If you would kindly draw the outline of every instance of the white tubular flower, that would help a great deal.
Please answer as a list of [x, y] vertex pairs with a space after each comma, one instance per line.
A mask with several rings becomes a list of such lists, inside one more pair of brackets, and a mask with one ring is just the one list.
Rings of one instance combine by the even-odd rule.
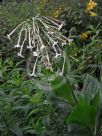
[[62, 23], [60, 26], [59, 24], [58, 31], [60, 31], [62, 29], [63, 25]]
[[55, 41], [43, 30], [46, 35], [49, 39], [52, 45], [52, 47], [55, 52], [55, 57], [53, 58], [56, 58], [60, 55], [62, 54], [59, 54], [56, 47], [55, 47], [58, 43], [58, 41]]
[[[53, 18], [49, 16], [50, 19], [56, 22], [61, 23], [61, 21], [55, 18]], [[65, 25], [64, 21], [63, 24]]]
[[33, 31], [35, 35], [35, 18], [34, 17], [32, 18], [33, 22]]
[[16, 27], [16, 28], [11, 31], [11, 33], [7, 35], [8, 39], [11, 40], [11, 35], [21, 26], [28, 21], [25, 21], [23, 22]]
[[63, 25], [63, 23], [60, 24], [60, 25], [51, 19], [46, 17], [44, 17], [45, 19], [50, 21], [51, 22], [56, 26], [58, 27], [58, 31], [60, 31], [62, 29]]
[[[56, 19], [54, 19], [50, 17], [43, 17], [35, 16], [37, 17], [32, 17], [32, 19], [28, 21], [24, 21], [15, 28], [11, 33], [7, 35], [10, 40], [11, 38], [11, 37], [15, 31], [19, 28], [20, 30], [17, 41], [17, 44], [13, 47], [16, 48], [20, 48], [19, 53], [17, 53], [17, 55], [23, 58], [24, 58], [23, 54], [24, 50], [29, 49], [30, 49], [29, 52], [32, 59], [33, 56], [34, 60], [34, 64], [32, 73], [28, 75], [36, 77], [37, 75], [36, 73], [38, 70], [37, 64], [41, 64], [41, 68], [42, 66], [42, 65], [47, 69], [53, 69], [52, 66], [52, 64], [55, 65], [57, 64], [53, 63], [53, 59], [58, 59], [59, 56], [61, 56], [64, 60], [60, 75], [63, 75], [65, 67], [65, 57], [64, 59], [63, 52], [63, 46], [65, 45], [69, 45], [66, 43], [69, 43], [70, 44], [73, 40], [64, 36], [61, 32], [59, 32], [62, 28], [64, 24], [64, 23]], [[32, 63], [32, 60], [29, 64], [29, 70], [30, 68], [30, 63]], [[28, 46], [24, 43], [26, 43], [27, 40]], [[27, 60], [30, 61], [30, 60], [31, 59]]]
[[28, 28], [29, 40], [29, 46], [27, 46], [27, 48], [32, 50], [33, 46], [32, 48], [31, 41], [31, 27]]
[[25, 29], [22, 27], [19, 33], [19, 35], [17, 45], [14, 46], [14, 48], [18, 48], [21, 47], [20, 44], [21, 37], [22, 31]]
[[37, 56], [37, 57], [34, 64], [33, 71], [30, 75], [29, 73], [29, 76], [37, 77], [37, 75], [35, 73], [36, 68], [39, 56]]
[[[44, 27], [46, 25], [46, 27], [45, 28], [46, 30], [50, 30], [50, 29], [57, 30], [58, 31], [58, 27], [54, 25], [51, 25], [51, 22], [47, 20], [45, 20], [44, 18], [41, 18], [40, 20], [43, 21], [41, 22]], [[43, 22], [43, 23], [42, 23]]]
[[58, 75], [63, 76], [65, 67], [65, 61], [66, 63], [65, 59], [65, 55], [64, 58], [64, 60], [61, 73]]
[[[30, 74], [28, 75], [30, 76], [37, 77], [37, 75], [35, 74], [37, 63], [39, 58], [39, 54], [37, 53], [35, 54], [37, 55], [36, 58], [33, 68], [33, 72]], [[37, 52], [38, 52], [38, 46], [37, 48]]]
[[49, 29], [49, 26], [42, 21], [42, 20], [38, 18], [38, 19], [45, 27], [45, 28]]
[[14, 48], [18, 48], [21, 47], [20, 44], [18, 44], [14, 46]]
[[65, 42], [62, 42], [62, 47], [63, 47], [67, 44], [66, 40]]
[[24, 44], [27, 39], [27, 30], [25, 30], [25, 37], [20, 48], [20, 52], [16, 54], [19, 55], [17, 56], [24, 58], [24, 56], [22, 55]]
[[24, 58], [24, 57], [20, 52], [16, 54], [18, 55], [18, 56], [22, 58]]
[[32, 53], [34, 54], [32, 55], [37, 57], [38, 56], [38, 52], [33, 51], [35, 52]]
[[36, 29], [35, 23], [35, 19], [36, 18], [32, 17], [33, 23], [33, 27], [32, 30], [33, 34], [32, 43], [34, 48], [35, 46], [35, 42], [36, 36], [36, 32], [35, 27]]

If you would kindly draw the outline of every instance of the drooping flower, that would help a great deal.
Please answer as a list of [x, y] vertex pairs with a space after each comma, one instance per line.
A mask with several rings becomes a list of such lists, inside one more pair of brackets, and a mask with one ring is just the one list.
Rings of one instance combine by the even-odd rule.
[[[24, 55], [25, 49], [29, 49], [31, 57], [32, 55], [33, 57], [33, 58], [32, 62], [34, 63], [33, 67], [29, 65], [29, 68], [33, 69], [31, 74], [28, 75], [37, 77], [37, 64], [39, 64], [43, 65], [46, 69], [51, 69], [49, 70], [53, 71], [53, 59], [57, 59], [59, 56], [63, 57], [63, 46], [64, 46], [68, 43], [72, 42], [72, 39], [68, 38], [61, 34], [60, 30], [64, 24], [64, 23], [56, 19], [54, 19], [50, 17], [43, 17], [35, 16], [37, 17], [32, 17], [32, 20], [27, 20], [18, 25], [8, 36], [9, 40], [11, 37], [17, 29], [20, 29], [20, 31], [18, 34], [18, 39], [17, 44], [13, 47], [18, 48], [19, 52], [17, 54], [18, 56], [23, 58], [25, 57]], [[63, 73], [63, 68], [65, 64], [63, 64], [62, 71], [62, 75]], [[31, 71], [31, 70], [27, 70], [30, 71]]]

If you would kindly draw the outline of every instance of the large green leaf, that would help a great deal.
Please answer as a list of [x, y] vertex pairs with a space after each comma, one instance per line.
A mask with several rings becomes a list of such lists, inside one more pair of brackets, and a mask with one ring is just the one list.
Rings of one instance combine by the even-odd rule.
[[90, 103], [90, 101], [91, 101], [98, 91], [102, 92], [101, 91], [101, 89], [100, 84], [97, 79], [96, 79], [88, 74], [87, 75], [85, 79], [82, 91], [82, 95], [84, 95]]
[[[92, 104], [91, 113], [91, 120], [92, 122], [90, 123], [95, 124], [98, 110], [99, 110], [100, 100], [100, 93], [98, 91], [90, 103], [91, 106]], [[94, 126], [93, 125], [93, 127], [94, 127]]]
[[75, 107], [72, 112], [69, 116], [66, 121], [68, 123], [76, 123], [80, 125], [87, 125], [85, 126], [89, 125], [90, 113], [90, 106], [87, 101], [83, 98], [80, 98], [80, 99]]
[[71, 87], [69, 83], [62, 79], [64, 78], [61, 78], [61, 79], [57, 77], [56, 79], [55, 77], [55, 81], [54, 79], [52, 83], [53, 92], [58, 96], [68, 101], [69, 103], [74, 104], [73, 92], [73, 88]]
[[85, 97], [80, 97], [80, 98], [77, 104], [74, 108], [70, 115], [66, 118], [66, 122], [69, 123], [75, 123], [79, 125], [87, 127], [92, 128], [95, 126], [95, 123], [97, 115], [99, 104], [99, 93], [97, 93], [91, 102], [90, 104]]

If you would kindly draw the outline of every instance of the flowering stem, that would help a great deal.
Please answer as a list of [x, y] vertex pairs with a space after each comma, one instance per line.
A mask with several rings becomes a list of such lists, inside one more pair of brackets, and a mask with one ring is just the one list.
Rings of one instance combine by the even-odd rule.
[[35, 35], [35, 18], [34, 17], [32, 18], [33, 22], [33, 31]]
[[32, 49], [33, 48], [31, 44], [31, 27], [28, 28], [29, 40], [29, 46], [27, 46], [27, 48]]
[[36, 76], [35, 72], [38, 60], [39, 56], [38, 49], [38, 44], [37, 47], [37, 54], [38, 52], [37, 57], [35, 61], [32, 74], [28, 74], [31, 76], [37, 77]]
[[55, 44], [56, 46], [57, 42], [53, 41], [53, 39], [43, 30], [46, 35], [49, 39], [51, 43], [53, 46], [52, 47], [54, 50], [56, 54], [55, 56], [58, 55], [57, 48], [56, 50]]
[[61, 22], [61, 25], [58, 24], [54, 21], [53, 20], [46, 17], [42, 17], [45, 19], [51, 22], [59, 28], [63, 25]]
[[23, 41], [21, 46], [20, 51], [18, 54], [18, 56], [25, 58], [24, 57], [22, 54], [23, 49], [25, 41], [26, 41], [27, 37], [27, 30], [25, 30], [25, 37]]
[[41, 19], [37, 19], [48, 29], [49, 28], [48, 25], [46, 25]]
[[35, 73], [37, 62], [39, 57], [38, 55], [35, 61], [32, 74], [28, 74], [31, 76], [36, 76]]
[[[43, 23], [48, 26], [48, 28], [46, 27], [47, 30], [51, 28], [54, 29], [56, 29], [58, 31], [59, 28], [51, 25], [49, 24], [47, 24]], [[44, 22], [49, 23], [48, 20], [44, 20], [43, 18], [40, 20], [46, 21]]]
[[20, 47], [20, 43], [22, 31], [24, 30], [24, 27], [22, 27], [19, 33], [19, 35], [17, 45], [15, 45], [15, 49], [17, 47]]

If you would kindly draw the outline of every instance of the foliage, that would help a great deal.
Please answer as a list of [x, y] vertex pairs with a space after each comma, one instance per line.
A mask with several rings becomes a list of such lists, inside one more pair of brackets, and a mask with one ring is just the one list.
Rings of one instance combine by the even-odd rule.
[[[25, 1], [19, 1], [13, 0], [9, 1], [9, 2], [5, 0], [0, 7], [0, 136], [67, 136], [102, 136], [102, 34], [101, 36], [102, 30], [102, 16], [101, 18], [102, 13], [101, 0], [83, 0], [85, 1], [77, 0], [54, 0], [50, 1], [44, 0], [39, 1], [39, 2], [35, 0], [31, 2]], [[55, 63], [53, 72], [45, 70], [39, 62], [38, 68], [43, 74], [38, 77], [33, 78], [28, 76], [26, 70], [26, 66], [28, 65], [28, 61], [25, 57], [23, 60], [18, 57], [13, 47], [16, 41], [16, 36], [13, 37], [13, 41], [8, 41], [7, 34], [13, 30], [18, 24], [27, 19], [32, 17], [35, 14], [50, 16], [59, 19], [67, 24], [60, 30], [64, 35], [73, 39], [71, 43], [65, 46], [61, 49], [63, 53], [63, 58], [59, 56], [54, 62]], [[59, 74], [62, 69], [63, 74]], [[26, 51], [25, 54], [29, 55]]]
[[[59, 89], [53, 91], [49, 91], [49, 93], [46, 93], [46, 90], [39, 90], [38, 86], [37, 85], [37, 81], [33, 79], [26, 79], [26, 77], [24, 77], [24, 73], [22, 69], [17, 68], [12, 60], [6, 60], [3, 64], [1, 61], [0, 71], [1, 75], [0, 96], [0, 127], [1, 135], [5, 136], [10, 135], [15, 135], [19, 136], [31, 134], [34, 135], [34, 134], [39, 135], [54, 135], [65, 134], [74, 135], [73, 130], [76, 127], [78, 127], [75, 132], [75, 134], [78, 133], [78, 136], [80, 135], [84, 135], [85, 134], [90, 136], [95, 135], [95, 136], [99, 135], [100, 136], [101, 130], [100, 117], [102, 116], [101, 113], [101, 105], [100, 105], [102, 101], [101, 99], [102, 93], [101, 91], [102, 83], [97, 80], [91, 76], [87, 75], [86, 78], [83, 78], [84, 85], [81, 93], [77, 92], [77, 90], [72, 87], [71, 87], [69, 83], [64, 85]], [[51, 86], [55, 86], [56, 83], [60, 81], [57, 78], [55, 82], [54, 80]], [[78, 125], [79, 126], [73, 125], [67, 125], [67, 123], [73, 123]], [[63, 128], [61, 132], [60, 128]], [[68, 92], [68, 98], [67, 96], [66, 98], [67, 94]], [[79, 131], [79, 127], [80, 125], [80, 129]], [[65, 86], [68, 85], [68, 87]]]

